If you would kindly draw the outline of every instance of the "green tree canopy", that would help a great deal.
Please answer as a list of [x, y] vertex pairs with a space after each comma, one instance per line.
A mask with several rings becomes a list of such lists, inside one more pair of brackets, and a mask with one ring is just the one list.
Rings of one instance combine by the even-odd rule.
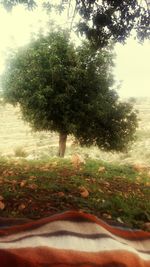
[[60, 156], [64, 156], [66, 138], [68, 134], [74, 135], [82, 145], [96, 145], [100, 148], [108, 150], [116, 150], [121, 151], [125, 149], [130, 141], [134, 140], [134, 134], [137, 124], [136, 115], [129, 104], [119, 102], [117, 93], [111, 89], [113, 84], [112, 70], [113, 64], [113, 55], [110, 48], [97, 51], [93, 50], [87, 41], [79, 47], [75, 48], [66, 32], [59, 31], [57, 32], [52, 32], [47, 36], [41, 36], [26, 47], [19, 49], [8, 62], [7, 67], [2, 80], [2, 85], [4, 92], [4, 97], [6, 101], [15, 105], [19, 103], [24, 119], [36, 130], [42, 130], [55, 131], [60, 134], [60, 147], [59, 152]]
[[[137, 34], [139, 40], [143, 40], [150, 37], [150, 11], [149, 13], [150, 4], [149, 0], [122, 0], [124, 1], [116, 0], [101, 0], [103, 1], [95, 0], [62, 0], [59, 5], [54, 4], [56, 1], [48, 0], [43, 1], [43, 6], [50, 11], [53, 7], [59, 10], [70, 9], [74, 8], [73, 17], [77, 13], [81, 15], [81, 19], [77, 26], [79, 32], [84, 35], [97, 47], [103, 47], [107, 45], [109, 41], [113, 41], [124, 42], [128, 38], [130, 34], [133, 29]], [[13, 6], [19, 4], [23, 4], [32, 9], [38, 4], [38, 0], [2, 0], [1, 3], [7, 10], [11, 10]]]

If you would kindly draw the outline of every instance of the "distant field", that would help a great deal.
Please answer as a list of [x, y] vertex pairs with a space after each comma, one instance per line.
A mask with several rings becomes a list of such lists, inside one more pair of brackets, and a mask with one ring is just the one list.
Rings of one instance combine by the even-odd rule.
[[[58, 148], [58, 138], [57, 134], [53, 133], [44, 132], [36, 133], [32, 132], [31, 128], [27, 124], [22, 121], [21, 116], [18, 109], [13, 107], [10, 105], [5, 105], [4, 107], [1, 103], [0, 108], [0, 156], [12, 157], [21, 156], [29, 158], [45, 158], [52, 157], [56, 156]], [[77, 152], [82, 155], [86, 158], [94, 158], [111, 162], [128, 163], [144, 163], [150, 166], [150, 99], [137, 99], [135, 104], [135, 108], [139, 111], [139, 127], [137, 130], [137, 140], [128, 152], [124, 154], [112, 153], [106, 153], [101, 151], [95, 147], [87, 148], [82, 148], [76, 145], [73, 145], [72, 142], [73, 138], [69, 136], [67, 149], [66, 154], [66, 158]]]

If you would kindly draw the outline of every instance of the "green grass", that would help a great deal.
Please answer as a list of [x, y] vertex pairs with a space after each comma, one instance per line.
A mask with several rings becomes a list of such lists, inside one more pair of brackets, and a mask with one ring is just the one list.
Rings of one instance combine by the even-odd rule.
[[[150, 178], [147, 172], [137, 173], [131, 166], [127, 165], [118, 166], [115, 164], [111, 164], [101, 161], [88, 159], [85, 165], [78, 169], [73, 167], [69, 159], [65, 160], [55, 159], [47, 161], [28, 161], [24, 159], [17, 161], [7, 160], [1, 159], [0, 164], [0, 195], [4, 200], [5, 208], [0, 211], [0, 216], [35, 218], [42, 218], [58, 212], [73, 209], [79, 209], [96, 215], [104, 219], [110, 219], [114, 221], [122, 220], [127, 226], [142, 228], [144, 223], [150, 220], [150, 187], [148, 183]], [[85, 199], [81, 194], [81, 187], [88, 190], [89, 194]], [[105, 167], [105, 172], [98, 171], [100, 167]], [[21, 208], [23, 203], [23, 209]]]

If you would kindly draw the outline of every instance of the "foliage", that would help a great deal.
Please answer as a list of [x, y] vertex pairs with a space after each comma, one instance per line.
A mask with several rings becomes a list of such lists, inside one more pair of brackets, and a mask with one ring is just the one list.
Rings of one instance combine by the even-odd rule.
[[[43, 1], [43, 6], [50, 12], [53, 7], [60, 12], [64, 10], [64, 8], [70, 9], [74, 9], [72, 16], [74, 17], [77, 12], [82, 17], [78, 25], [78, 32], [85, 35], [97, 47], [102, 47], [106, 46], [109, 42], [111, 40], [123, 42], [128, 38], [133, 28], [137, 34], [138, 38], [142, 41], [150, 36], [150, 25], [149, 6], [148, 1], [128, 0], [121, 1], [119, 0], [105, 0], [101, 1], [95, 0], [63, 0], [57, 5], [50, 1]], [[24, 4], [30, 8], [35, 7], [38, 2], [33, 0], [28, 1], [26, 0], [2, 0], [1, 2], [6, 9], [10, 10], [15, 5], [19, 3]]]
[[150, 30], [149, 9], [145, 8], [139, 4], [139, 1], [135, 0], [127, 0], [123, 1], [117, 0], [106, 0], [100, 1], [96, 0], [88, 1], [81, 1], [77, 1], [77, 8], [82, 18], [82, 19], [78, 26], [80, 32], [86, 35], [86, 37], [96, 44], [98, 47], [102, 47], [108, 44], [110, 40], [120, 42], [124, 42], [129, 36], [132, 30], [134, 29], [140, 41], [144, 40], [144, 38], [148, 38], [150, 35]]
[[70, 42], [67, 32], [52, 32], [47, 36], [41, 36], [26, 47], [20, 49], [11, 59], [8, 63], [6, 71], [3, 76], [2, 86], [3, 86], [5, 101], [14, 104], [19, 103], [22, 111], [23, 117], [36, 130], [40, 130], [55, 131], [66, 135], [73, 134], [79, 141], [81, 145], [96, 145], [101, 148], [108, 150], [116, 150], [121, 151], [125, 149], [130, 141], [134, 140], [134, 134], [137, 124], [136, 113], [132, 110], [132, 106], [127, 103], [120, 103], [116, 92], [111, 89], [113, 82], [112, 72], [113, 60], [113, 55], [110, 49], [105, 49], [97, 51], [93, 50], [90, 45], [86, 42], [81, 46], [77, 48]]
[[3, 5], [6, 10], [11, 11], [13, 7], [19, 4], [23, 4], [30, 9], [34, 9], [32, 8], [36, 7], [36, 2], [33, 0], [1, 0], [1, 4]]

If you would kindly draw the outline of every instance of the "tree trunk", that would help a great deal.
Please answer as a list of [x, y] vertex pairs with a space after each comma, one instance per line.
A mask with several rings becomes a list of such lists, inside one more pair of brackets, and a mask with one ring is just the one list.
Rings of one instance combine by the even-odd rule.
[[59, 147], [58, 156], [60, 157], [64, 157], [65, 152], [66, 148], [67, 134], [61, 133], [59, 135]]

